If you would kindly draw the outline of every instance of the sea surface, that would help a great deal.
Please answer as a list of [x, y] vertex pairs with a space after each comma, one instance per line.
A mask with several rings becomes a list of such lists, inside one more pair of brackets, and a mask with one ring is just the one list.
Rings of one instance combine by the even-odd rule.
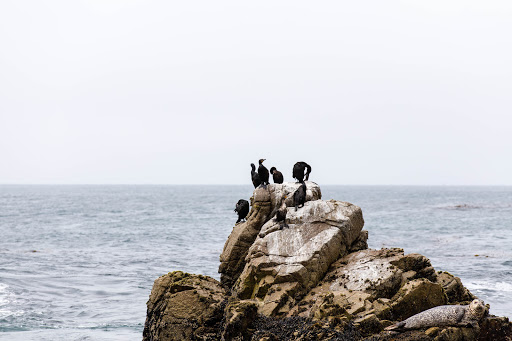
[[[211, 276], [218, 279], [219, 255], [237, 217], [233, 209], [239, 198], [250, 199], [252, 186], [90, 185], [1, 185], [0, 190], [0, 340], [141, 340], [146, 311], [146, 304], [154, 279], [168, 272], [178, 270]], [[428, 257], [436, 269], [447, 271], [461, 278], [465, 286], [491, 306], [491, 314], [512, 317], [512, 187], [328, 186], [322, 186], [323, 199], [334, 199], [352, 202], [362, 208], [371, 248], [400, 247], [407, 253], [420, 253]]]

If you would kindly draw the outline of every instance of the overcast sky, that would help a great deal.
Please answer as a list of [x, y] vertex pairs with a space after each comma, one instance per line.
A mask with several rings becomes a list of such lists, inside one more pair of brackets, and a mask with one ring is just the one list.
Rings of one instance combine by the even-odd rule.
[[321, 184], [503, 185], [512, 185], [512, 1], [252, 1], [138, 1], [134, 0], [58, 1], [1, 0], [0, 6], [0, 183], [227, 184], [250, 184], [250, 163], [266, 157], [266, 167], [277, 166], [289, 181], [295, 161], [306, 161], [314, 168], [310, 179]]

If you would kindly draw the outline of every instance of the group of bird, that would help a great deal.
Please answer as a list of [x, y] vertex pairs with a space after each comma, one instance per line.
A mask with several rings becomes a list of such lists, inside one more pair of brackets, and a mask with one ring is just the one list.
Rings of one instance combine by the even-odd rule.
[[[311, 166], [305, 162], [300, 161], [294, 164], [292, 174], [293, 178], [297, 179], [297, 183], [301, 184], [297, 190], [293, 194], [294, 204], [296, 212], [299, 207], [303, 207], [306, 200], [306, 186], [305, 181], [308, 181], [311, 170]], [[269, 183], [269, 177], [271, 173], [275, 184], [282, 184], [284, 180], [283, 174], [274, 167], [270, 167], [270, 171], [263, 165], [264, 159], [259, 159], [259, 166], [257, 172], [255, 165], [251, 162], [251, 178], [254, 188], [262, 187], [266, 189], [266, 187]], [[237, 203], [234, 211], [238, 213], [238, 220], [235, 222], [238, 223], [245, 219], [249, 211], [249, 202], [244, 199], [240, 199]], [[284, 196], [281, 204], [276, 213], [276, 221], [280, 223], [280, 228], [287, 227], [285, 222], [287, 210], [287, 207], [285, 202], [286, 196]]]

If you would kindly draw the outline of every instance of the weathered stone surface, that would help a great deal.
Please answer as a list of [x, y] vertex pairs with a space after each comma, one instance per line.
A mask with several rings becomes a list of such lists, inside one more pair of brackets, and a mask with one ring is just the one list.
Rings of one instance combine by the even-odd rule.
[[222, 335], [222, 340], [231, 340], [235, 339], [248, 340], [251, 336], [251, 330], [249, 328], [257, 316], [257, 303], [253, 301], [244, 301], [234, 300], [228, 304], [225, 311], [225, 323]]
[[227, 287], [231, 287], [242, 271], [245, 265], [245, 258], [250, 246], [252, 245], [264, 223], [269, 219], [272, 208], [270, 201], [270, 192], [268, 189], [273, 186], [270, 185], [265, 189], [261, 187], [255, 189], [252, 200], [252, 207], [246, 220], [246, 222], [236, 225], [226, 241], [222, 254], [220, 256], [220, 262], [219, 271], [221, 274], [221, 283]]
[[407, 254], [392, 263], [404, 272], [409, 271], [413, 271], [417, 272], [423, 269], [431, 266], [430, 261], [425, 256], [415, 253]]
[[362, 230], [359, 235], [357, 239], [351, 245], [348, 250], [349, 253], [358, 251], [368, 249], [368, 245], [367, 241], [369, 235], [367, 230]]
[[[345, 311], [348, 318], [362, 318], [369, 315], [373, 315], [381, 321], [381, 328], [389, 324], [385, 320], [396, 319], [396, 316], [403, 316], [409, 307], [413, 311], [434, 305], [440, 305], [446, 303], [446, 297], [440, 284], [430, 282], [427, 278], [411, 279], [418, 277], [420, 273], [427, 274], [431, 273], [424, 270], [430, 268], [430, 262], [416, 254], [404, 255], [403, 249], [365, 250], [351, 253], [332, 264], [330, 270], [319, 284], [308, 293], [297, 305], [290, 309], [289, 316], [296, 315], [306, 317], [324, 318], [326, 309], [321, 307], [326, 298], [340, 311]], [[408, 274], [411, 278], [404, 282], [404, 274]], [[422, 294], [429, 294], [428, 298], [421, 297]]]
[[469, 290], [462, 285], [460, 278], [454, 276], [447, 272], [438, 272], [436, 278], [436, 282], [440, 284], [444, 289], [447, 296], [450, 302], [463, 302], [468, 303], [476, 298]]
[[356, 327], [358, 327], [363, 335], [371, 335], [371, 334], [380, 332], [381, 329], [382, 331], [382, 326], [380, 321], [376, 316], [375, 314], [370, 314], [363, 317], [358, 318], [354, 320]]
[[[272, 217], [275, 213], [275, 212], [280, 205], [284, 196], [286, 195], [286, 198], [285, 202], [288, 207], [294, 207], [293, 194], [300, 186], [300, 183], [292, 182], [285, 182], [282, 184], [273, 184], [269, 185], [269, 190], [271, 197], [271, 203], [273, 208]], [[305, 181], [306, 187], [306, 201], [313, 201], [318, 200], [322, 198], [321, 190], [319, 186], [314, 182], [310, 181]]]
[[374, 297], [390, 298], [397, 292], [400, 287], [402, 276], [402, 271], [391, 263], [403, 258], [403, 250], [399, 249], [384, 249], [380, 250], [364, 250], [352, 253], [339, 262], [347, 264], [343, 266], [337, 266], [333, 273], [328, 274], [334, 279], [330, 287], [330, 291], [339, 291], [342, 289], [346, 289], [354, 291], [364, 291], [371, 294]]
[[313, 317], [314, 320], [321, 320], [326, 319], [329, 317], [349, 317], [350, 313], [342, 306], [348, 306], [348, 300], [342, 304], [339, 304], [339, 302], [335, 301], [335, 296], [331, 293], [319, 298], [316, 303], [316, 309], [314, 310]]
[[[316, 200], [307, 203], [297, 211], [293, 208], [289, 208], [286, 221], [288, 226], [281, 230], [279, 224], [273, 221], [267, 222], [262, 228], [259, 236], [251, 247], [247, 257], [247, 263], [235, 287], [236, 291], [241, 298], [261, 298], [265, 303], [272, 302], [273, 309], [260, 308], [260, 311], [274, 316], [284, 304], [294, 302], [287, 302], [284, 293], [288, 297], [302, 293], [315, 286], [324, 275], [330, 264], [346, 252], [347, 248], [358, 238], [364, 223], [360, 208], [352, 204], [333, 200], [327, 201]], [[266, 297], [269, 289], [276, 284], [284, 283], [298, 283], [292, 285], [293, 289], [281, 292], [271, 299]]]
[[425, 310], [441, 305], [447, 304], [447, 298], [441, 285], [436, 283], [432, 283], [427, 279], [422, 278], [418, 279], [415, 279], [405, 284], [392, 299], [393, 303], [391, 305], [393, 317], [400, 321]]
[[426, 335], [433, 337], [437, 336], [441, 328], [439, 327], [429, 327], [425, 332]]
[[433, 340], [436, 341], [477, 341], [477, 331], [472, 328], [467, 328], [447, 327], [449, 328], [442, 329], [439, 333]]
[[489, 316], [483, 320], [480, 324], [480, 332], [478, 336], [478, 340], [481, 341], [499, 340], [502, 341], [512, 341], [512, 324], [507, 317]]
[[226, 298], [226, 292], [216, 280], [205, 276], [188, 274], [180, 271], [176, 271], [160, 277], [155, 280], [147, 306], [147, 313], [143, 336], [143, 340], [151, 341], [168, 340], [190, 340], [201, 337], [209, 337], [216, 339], [223, 314], [223, 302]]
[[[236, 225], [225, 243], [223, 251], [220, 257], [219, 273], [221, 273], [221, 283], [227, 287], [231, 287], [235, 282], [241, 273], [245, 265], [245, 259], [249, 249], [264, 224], [274, 216], [281, 203], [283, 196], [287, 196], [286, 202], [288, 206], [293, 206], [293, 194], [300, 184], [296, 183], [286, 182], [282, 184], [269, 184], [266, 188], [260, 187], [254, 190], [253, 196], [251, 200], [252, 207], [246, 219], [246, 222]], [[321, 198], [321, 191], [319, 186], [315, 182], [307, 181], [306, 201], [317, 200]]]

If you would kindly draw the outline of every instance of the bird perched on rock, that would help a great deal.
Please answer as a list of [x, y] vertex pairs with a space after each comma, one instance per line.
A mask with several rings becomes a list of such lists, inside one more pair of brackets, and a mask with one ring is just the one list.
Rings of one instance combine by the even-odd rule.
[[272, 173], [274, 183], [278, 184], [282, 184], [284, 180], [282, 173], [275, 168], [276, 167], [271, 167], [270, 172], [271, 175]]
[[301, 204], [303, 208], [306, 201], [306, 190], [307, 190], [305, 182], [302, 182], [298, 189], [294, 192], [293, 196], [294, 200], [295, 211], [297, 211], [298, 208]]
[[249, 212], [249, 203], [247, 200], [241, 199], [237, 202], [235, 209], [234, 210], [238, 215], [238, 221], [237, 219], [236, 224], [240, 222], [247, 217], [247, 215]]
[[[297, 182], [304, 182], [304, 176], [307, 182], [309, 178], [309, 174], [311, 173], [311, 167], [310, 165], [306, 163], [301, 161], [302, 162], [297, 162], [293, 167], [293, 173], [292, 171], [293, 178], [297, 179]], [[305, 169], [306, 171], [305, 175], [304, 173]]]
[[264, 159], [260, 159], [259, 162], [258, 173], [261, 183], [261, 184], [265, 189], [269, 182], [269, 172], [267, 168], [263, 165], [263, 162], [266, 160]]
[[283, 227], [288, 227], [287, 223], [286, 225], [286, 221], [287, 207], [285, 201], [287, 197], [285, 194], [282, 199], [282, 201], [281, 205], [277, 211], [275, 220], [280, 223], [280, 229], [283, 229]]
[[259, 175], [256, 171], [256, 168], [254, 164], [252, 162], [251, 164], [251, 168], [252, 168], [251, 172], [251, 176], [252, 182], [254, 186], [254, 188], [257, 188], [261, 183], [261, 181]]

